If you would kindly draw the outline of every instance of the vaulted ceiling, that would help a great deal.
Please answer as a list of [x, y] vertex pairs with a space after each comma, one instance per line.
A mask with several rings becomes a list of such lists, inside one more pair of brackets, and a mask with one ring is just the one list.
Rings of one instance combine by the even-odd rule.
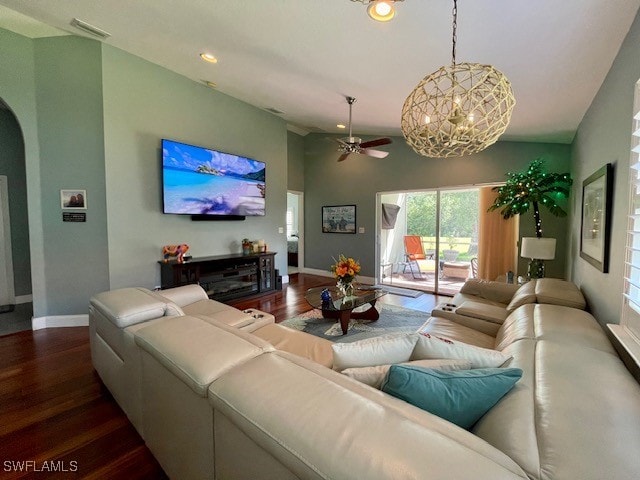
[[[378, 23], [369, 18], [362, 2], [347, 0], [54, 0], [0, 0], [0, 27], [33, 37], [61, 34], [88, 35], [69, 24], [76, 17], [111, 34], [104, 42], [198, 81], [213, 81], [219, 91], [261, 108], [278, 110], [289, 124], [307, 131], [339, 132], [335, 124], [348, 122], [348, 110], [345, 95], [357, 97], [354, 107], [354, 132], [359, 134], [400, 135], [400, 114], [405, 98], [425, 75], [451, 62], [451, 22], [452, 0], [407, 0], [396, 3], [397, 15], [390, 23]], [[457, 60], [492, 64], [510, 78], [517, 101], [510, 126], [502, 139], [570, 143], [578, 126], [603, 81], [640, 6], [640, 0], [458, 0]], [[204, 63], [198, 55], [206, 50], [218, 58], [217, 64]]]

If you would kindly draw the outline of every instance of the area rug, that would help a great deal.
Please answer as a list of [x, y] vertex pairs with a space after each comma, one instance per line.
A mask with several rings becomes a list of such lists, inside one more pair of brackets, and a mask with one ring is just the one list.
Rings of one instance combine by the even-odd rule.
[[311, 310], [293, 318], [281, 322], [282, 325], [314, 335], [337, 343], [350, 342], [392, 333], [407, 332], [415, 332], [429, 317], [431, 313], [404, 308], [395, 305], [378, 303], [376, 307], [380, 313], [380, 317], [377, 321], [361, 320], [351, 320], [347, 334], [343, 335], [339, 322], [332, 319], [323, 319], [321, 311], [317, 309]]

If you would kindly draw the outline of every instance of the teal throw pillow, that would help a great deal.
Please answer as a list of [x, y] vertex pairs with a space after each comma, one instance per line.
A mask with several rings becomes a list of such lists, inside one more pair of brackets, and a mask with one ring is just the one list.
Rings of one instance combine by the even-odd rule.
[[392, 365], [381, 387], [382, 391], [401, 399], [466, 429], [470, 428], [509, 391], [522, 376], [522, 370], [517, 368], [489, 368], [455, 371], [443, 371], [406, 365]]

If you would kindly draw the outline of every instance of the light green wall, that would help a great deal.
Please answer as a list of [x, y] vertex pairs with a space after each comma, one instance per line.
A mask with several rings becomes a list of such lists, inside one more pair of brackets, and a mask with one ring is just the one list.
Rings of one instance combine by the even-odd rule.
[[288, 161], [287, 165], [288, 177], [288, 183], [287, 187], [289, 190], [300, 191], [304, 191], [305, 184], [304, 181], [304, 158], [305, 154], [304, 149], [304, 137], [295, 133], [288, 131], [287, 134], [287, 155]]
[[[38, 113], [38, 133], [41, 158], [41, 187], [44, 242], [45, 277], [48, 303], [47, 315], [62, 315], [86, 313], [89, 299], [93, 294], [109, 289], [108, 274], [106, 210], [104, 172], [104, 144], [102, 116], [101, 57], [101, 43], [74, 36], [35, 39], [36, 98]], [[60, 189], [84, 189], [87, 194], [87, 221], [83, 223], [63, 222], [60, 201]]]
[[[160, 284], [158, 261], [161, 257], [161, 247], [166, 244], [187, 243], [193, 256], [204, 256], [241, 252], [241, 238], [264, 239], [269, 249], [276, 252], [276, 267], [286, 273], [286, 242], [284, 233], [278, 233], [278, 227], [285, 227], [287, 176], [287, 126], [280, 118], [117, 49], [103, 45], [103, 82], [110, 283], [112, 288], [135, 286], [153, 287]], [[243, 221], [194, 222], [188, 216], [164, 215], [162, 209], [160, 141], [163, 137], [266, 161], [266, 215], [262, 217], [248, 217]]]
[[[239, 252], [239, 240], [244, 237], [265, 239], [270, 249], [277, 252], [276, 265], [283, 273], [286, 266], [286, 240], [277, 228], [285, 226], [287, 172], [287, 129], [282, 119], [96, 41], [70, 36], [32, 40], [0, 29], [0, 96], [14, 112], [24, 135], [32, 281], [35, 317], [86, 313], [89, 297], [100, 290], [135, 285], [152, 287], [159, 284], [158, 260], [161, 246], [168, 243], [185, 242], [191, 244], [194, 256]], [[267, 216], [239, 222], [192, 222], [187, 218], [161, 214], [160, 140], [162, 136], [256, 158], [267, 163]], [[62, 223], [59, 190], [68, 188], [87, 189], [87, 223]]]
[[45, 282], [44, 245], [43, 240], [40, 187], [40, 155], [38, 137], [35, 87], [34, 42], [26, 38], [0, 28], [0, 96], [11, 109], [15, 115], [22, 131], [25, 149], [25, 158], [28, 198], [30, 248], [33, 303], [35, 317], [46, 315], [47, 309], [47, 286]]
[[[419, 156], [408, 146], [403, 138], [394, 136], [392, 144], [383, 148], [391, 153], [383, 160], [360, 155], [353, 155], [343, 162], [337, 163], [338, 154], [334, 145], [326, 140], [326, 135], [312, 134], [305, 138], [305, 244], [315, 246], [306, 250], [305, 267], [326, 270], [336, 255], [342, 253], [359, 258], [363, 266], [362, 275], [375, 276], [375, 208], [377, 192], [401, 191], [460, 186], [504, 181], [506, 172], [523, 170], [535, 158], [545, 155], [549, 171], [569, 171], [570, 155], [570, 146], [558, 144], [500, 142], [473, 156], [448, 159], [436, 159]], [[365, 227], [365, 233], [352, 235], [321, 233], [321, 206], [326, 205], [337, 205], [354, 203], [357, 207], [357, 227]], [[566, 251], [564, 243], [568, 229], [567, 218], [556, 218], [543, 210], [542, 215], [545, 236], [558, 238], [557, 260], [547, 263], [547, 276], [564, 277]], [[521, 235], [530, 236], [534, 233], [532, 214], [525, 216], [521, 222]], [[520, 272], [525, 275], [526, 265], [523, 261]]]
[[31, 270], [30, 262], [27, 199], [26, 178], [24, 147], [21, 130], [13, 113], [8, 110], [0, 109], [0, 175], [6, 175], [8, 179], [11, 239], [15, 294], [18, 296], [31, 294]]
[[[640, 14], [635, 20], [605, 80], [580, 125], [573, 143], [572, 158], [572, 169], [574, 180], [571, 231], [571, 261], [568, 266], [572, 278], [583, 290], [589, 302], [591, 310], [601, 323], [619, 323], [622, 301], [626, 234], [628, 209], [629, 177], [628, 173], [631, 143], [632, 114], [634, 97], [634, 85], [640, 78]], [[614, 191], [610, 265], [609, 273], [604, 274], [579, 257], [580, 237], [582, 182], [606, 163], [614, 163]]]

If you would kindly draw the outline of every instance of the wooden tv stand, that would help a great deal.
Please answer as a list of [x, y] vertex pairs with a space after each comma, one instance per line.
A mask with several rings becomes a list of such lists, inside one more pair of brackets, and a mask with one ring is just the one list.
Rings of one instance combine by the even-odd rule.
[[193, 258], [181, 264], [174, 260], [167, 262], [159, 261], [161, 268], [161, 285], [163, 289], [189, 284], [198, 284], [203, 287], [211, 299], [222, 301], [263, 294], [274, 291], [276, 286], [274, 259], [275, 252], [244, 254], [233, 254]]

